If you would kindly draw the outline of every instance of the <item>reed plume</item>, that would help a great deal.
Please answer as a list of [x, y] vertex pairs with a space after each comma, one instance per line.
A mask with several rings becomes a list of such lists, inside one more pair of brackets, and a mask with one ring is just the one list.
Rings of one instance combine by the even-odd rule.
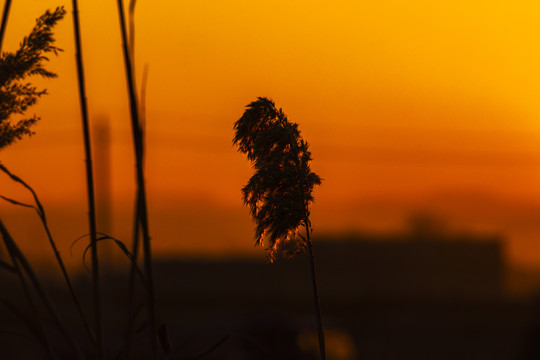
[[[24, 81], [29, 77], [36, 75], [46, 78], [55, 78], [56, 74], [44, 68], [44, 64], [48, 60], [47, 56], [50, 52], [56, 55], [62, 50], [54, 45], [54, 38], [53, 29], [57, 22], [63, 18], [66, 12], [63, 7], [58, 7], [52, 12], [48, 10], [36, 20], [36, 24], [28, 36], [24, 37], [18, 49], [14, 52], [1, 52], [0, 57], [0, 150], [23, 138], [34, 134], [31, 128], [41, 119], [35, 115], [24, 119], [14, 120], [13, 116], [22, 115], [32, 106], [36, 104], [38, 99], [48, 91], [44, 90], [39, 90], [31, 84]], [[5, 7], [0, 37], [1, 39], [6, 26], [9, 9]]]
[[[259, 97], [257, 101], [250, 103], [243, 115], [234, 125], [235, 135], [233, 143], [238, 146], [240, 152], [244, 153], [251, 162], [255, 172], [246, 185], [242, 188], [243, 199], [256, 223], [255, 238], [256, 245], [265, 247], [268, 261], [273, 262], [280, 247], [287, 242], [292, 242], [294, 246], [289, 255], [307, 252], [309, 256], [317, 320], [321, 360], [326, 358], [322, 320], [315, 265], [311, 241], [310, 203], [314, 200], [312, 193], [315, 186], [321, 184], [321, 178], [311, 170], [310, 163], [312, 159], [308, 144], [302, 137], [296, 123], [290, 122], [282, 109], [277, 109], [273, 101], [264, 97]], [[299, 232], [303, 226], [305, 235]]]

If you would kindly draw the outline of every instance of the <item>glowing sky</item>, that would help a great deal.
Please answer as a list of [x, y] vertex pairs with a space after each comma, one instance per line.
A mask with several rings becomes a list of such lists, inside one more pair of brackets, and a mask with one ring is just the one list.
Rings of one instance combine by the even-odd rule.
[[[314, 170], [326, 180], [316, 191], [312, 217], [317, 231], [344, 231], [348, 229], [377, 229], [402, 226], [412, 211], [424, 211], [442, 215], [451, 227], [506, 235], [510, 260], [528, 265], [540, 264], [540, 106], [540, 41], [538, 23], [540, 4], [536, 1], [372, 1], [138, 1], [136, 16], [136, 72], [139, 85], [144, 64], [149, 66], [147, 97], [147, 178], [155, 232], [154, 243], [159, 252], [186, 249], [217, 252], [251, 250], [251, 222], [241, 203], [240, 189], [250, 175], [250, 165], [231, 145], [233, 122], [242, 115], [244, 107], [258, 96], [269, 96], [297, 123], [311, 146]], [[76, 206], [82, 212], [78, 220], [84, 224], [85, 204], [82, 138], [76, 85], [70, 1], [22, 0], [13, 3], [4, 48], [11, 51], [45, 9], [65, 4], [69, 15], [57, 28], [57, 45], [66, 51], [50, 61], [50, 69], [60, 74], [58, 80], [35, 80], [50, 92], [33, 110], [43, 118], [34, 136], [1, 152], [1, 162], [35, 186], [46, 205], [53, 207]], [[114, 144], [112, 149], [114, 198], [119, 213], [132, 206], [133, 174], [127, 99], [116, 5], [112, 0], [80, 1], [80, 9], [90, 117], [110, 119]], [[3, 179], [1, 193], [25, 197]], [[13, 208], [0, 203], [0, 214], [14, 215]], [[116, 215], [121, 220], [129, 223], [129, 215]]]

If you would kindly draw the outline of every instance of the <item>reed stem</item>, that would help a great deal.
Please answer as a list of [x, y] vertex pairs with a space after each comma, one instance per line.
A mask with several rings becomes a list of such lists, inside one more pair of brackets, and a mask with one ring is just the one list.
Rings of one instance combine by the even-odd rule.
[[6, 246], [9, 250], [11, 256], [15, 258], [27, 275], [30, 281], [34, 287], [41, 301], [49, 313], [60, 331], [60, 333], [68, 343], [74, 350], [77, 355], [76, 359], [82, 359], [83, 357], [81, 350], [70, 334], [67, 330], [58, 313], [55, 309], [52, 302], [46, 293], [30, 264], [11, 236], [1, 220], [0, 221], [0, 234], [2, 237]]
[[13, 264], [16, 273], [20, 280], [21, 286], [30, 306], [32, 313], [36, 323], [37, 331], [40, 337], [39, 341], [40, 340], [44, 346], [47, 353], [48, 358], [52, 360], [56, 357], [54, 357], [52, 347], [41, 322], [38, 310], [35, 302], [32, 297], [30, 289], [27, 283], [23, 273], [20, 267], [20, 263], [16, 255], [11, 246], [6, 243], [6, 247], [9, 255]]
[[139, 205], [138, 191], [136, 194], [134, 218], [133, 239], [133, 244], [132, 251], [133, 259], [131, 263], [130, 270], [128, 288], [128, 324], [127, 326], [125, 343], [126, 349], [126, 358], [130, 360], [131, 352], [133, 329], [135, 321], [134, 307], [135, 303], [134, 299], [135, 297], [135, 284], [136, 268], [138, 263], [140, 243], [140, 232], [139, 211], [140, 203]]
[[149, 231], [147, 207], [143, 160], [144, 156], [144, 147], [143, 136], [136, 92], [131, 59], [128, 44], [123, 2], [122, 0], [118, 0], [117, 3], [120, 22], [124, 60], [128, 89], [133, 140], [136, 162], [136, 171], [137, 193], [139, 212], [139, 219], [142, 235], [144, 265], [148, 289], [147, 294], [147, 301], [149, 313], [151, 329], [151, 343], [154, 356], [157, 357], [158, 352], [157, 329], [157, 315], [155, 301], [155, 294], [153, 278], [151, 242]]
[[76, 59], [80, 102], [83, 130], [86, 171], [88, 206], [88, 212], [92, 261], [93, 295], [95, 318], [97, 351], [99, 360], [104, 359], [104, 352], [102, 324], [101, 288], [99, 267], [97, 241], [96, 217], [95, 202], [95, 192], [90, 134], [85, 85], [84, 71], [82, 57], [78, 4], [77, 0], [72, 0], [73, 12], [73, 19], [76, 54]]
[[0, 56], [2, 50], [4, 37], [10, 10], [11, 5], [12, 1], [10, 0], [6, 0], [3, 11], [2, 17], [2, 21], [0, 25]]
[[322, 313], [318, 288], [316, 269], [315, 262], [315, 258], [313, 254], [312, 245], [310, 237], [311, 232], [309, 220], [306, 218], [305, 222], [306, 226], [306, 240], [308, 248], [308, 252], [310, 264], [312, 281], [313, 289], [313, 295], [315, 307], [317, 322], [318, 335], [319, 343], [319, 347], [321, 360], [326, 360], [325, 340], [322, 319]]
[[30, 206], [35, 209], [40, 219], [45, 230], [50, 244], [65, 280], [66, 284], [83, 322], [83, 324], [94, 344], [96, 341], [95, 336], [87, 320], [75, 290], [73, 287], [66, 268], [49, 228], [44, 208], [41, 203], [34, 189], [19, 177], [10, 172], [4, 165], [0, 163], [0, 170], [8, 175], [11, 179], [25, 187], [32, 195], [34, 200], [35, 206]]

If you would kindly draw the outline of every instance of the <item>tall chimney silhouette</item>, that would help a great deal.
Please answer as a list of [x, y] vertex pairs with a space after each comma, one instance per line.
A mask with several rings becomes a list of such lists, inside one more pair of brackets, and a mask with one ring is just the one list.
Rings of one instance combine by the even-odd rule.
[[[111, 144], [110, 125], [108, 117], [102, 115], [95, 118], [93, 130], [93, 135], [95, 190], [96, 193], [97, 231], [114, 237], [112, 233], [113, 228], [112, 219], [112, 198], [111, 175]], [[102, 260], [104, 266], [109, 267], [114, 266], [114, 255], [116, 251], [111, 241], [104, 240], [98, 245], [100, 259]]]

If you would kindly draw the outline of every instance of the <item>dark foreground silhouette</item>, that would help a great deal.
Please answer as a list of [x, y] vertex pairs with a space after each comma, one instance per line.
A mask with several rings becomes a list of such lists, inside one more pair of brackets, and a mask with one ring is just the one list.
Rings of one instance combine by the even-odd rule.
[[[474, 239], [463, 237], [442, 236], [435, 238], [412, 235], [356, 236], [316, 240], [318, 262], [320, 266], [320, 286], [326, 321], [328, 359], [490, 359], [537, 359], [539, 353], [540, 321], [539, 302], [507, 297], [504, 288], [505, 267], [500, 240], [496, 238]], [[279, 260], [271, 266], [264, 262], [246, 259], [205, 260], [185, 259], [162, 260], [155, 263], [157, 297], [160, 304], [160, 321], [167, 324], [174, 352], [179, 359], [231, 359], [318, 359], [317, 335], [310, 300], [309, 270], [302, 258]], [[2, 297], [8, 300], [0, 308], [0, 352], [5, 359], [41, 359], [44, 353], [25, 325], [24, 314], [17, 314], [9, 304], [25, 309], [18, 284], [5, 273], [0, 280]], [[126, 317], [125, 298], [127, 291], [127, 274], [116, 274], [111, 270], [104, 281], [105, 307], [105, 348], [110, 359], [120, 352], [121, 336]], [[84, 334], [84, 330], [77, 325], [75, 312], [61, 285], [51, 280], [50, 285], [54, 299], [64, 305], [58, 308], [72, 313], [74, 333]], [[77, 282], [88, 310], [91, 306], [88, 276], [84, 273]], [[145, 332], [135, 338], [136, 359], [145, 359]], [[144, 317], [142, 313], [138, 320], [138, 327], [144, 323]]]

